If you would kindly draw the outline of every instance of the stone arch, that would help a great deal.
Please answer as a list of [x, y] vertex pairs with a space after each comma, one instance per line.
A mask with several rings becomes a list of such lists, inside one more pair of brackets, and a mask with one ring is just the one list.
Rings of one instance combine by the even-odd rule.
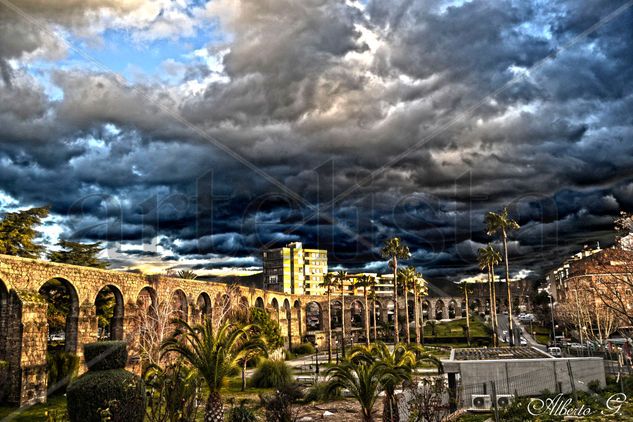
[[444, 303], [441, 299], [436, 301], [435, 306], [435, 318], [436, 320], [440, 320], [446, 318], [445, 304]]
[[286, 298], [283, 303], [283, 307], [284, 313], [286, 320], [287, 329], [288, 341], [288, 346], [289, 348], [292, 343], [292, 314], [289, 300]]
[[211, 300], [209, 294], [205, 292], [201, 292], [198, 296], [196, 303], [196, 316], [199, 323], [203, 323], [206, 318], [212, 318], [212, 307]]
[[431, 315], [431, 304], [428, 300], [424, 300], [421, 307], [422, 319], [424, 321], [428, 320]]
[[306, 326], [307, 331], [318, 331], [322, 330], [322, 313], [321, 306], [317, 301], [312, 301], [307, 303], [306, 308]]
[[457, 303], [454, 301], [456, 300], [451, 300], [448, 305], [448, 318], [451, 319], [455, 319], [457, 316]]
[[484, 310], [484, 315], [490, 315], [491, 313], [491, 303], [490, 299], [486, 299], [485, 301]]
[[364, 307], [362, 303], [358, 300], [354, 300], [350, 305], [350, 316], [351, 328], [364, 328]]
[[460, 307], [461, 309], [461, 315], [463, 318], [466, 317], [467, 307], [465, 300], [462, 300], [461, 303]]
[[389, 300], [386, 307], [387, 309], [387, 313], [386, 311], [387, 317], [387, 322], [390, 324], [394, 324], [395, 306], [395, 304], [393, 300]]
[[242, 295], [239, 301], [240, 308], [245, 309], [251, 308], [250, 307], [250, 303], [247, 297], [243, 296]]
[[[47, 318], [49, 323], [48, 336], [48, 349], [55, 348], [57, 343], [63, 341], [64, 345], [64, 351], [72, 353], [77, 353], [78, 349], [78, 329], [79, 307], [79, 299], [77, 291], [75, 287], [71, 282], [64, 278], [52, 278], [42, 284], [38, 291], [48, 303], [49, 308], [55, 303], [59, 306], [55, 307], [60, 310], [59, 315], [63, 315], [64, 320], [64, 327], [59, 326], [52, 324], [50, 318]], [[51, 333], [51, 325], [53, 325], [52, 331]], [[48, 315], [52, 315], [50, 311]]]
[[342, 305], [341, 301], [337, 300], [332, 300], [330, 306], [330, 323], [332, 329], [341, 328], [342, 326], [342, 317], [343, 319]]
[[265, 308], [264, 301], [261, 297], [257, 297], [255, 303], [255, 307], [262, 309], [264, 309]]
[[408, 305], [408, 313], [410, 323], [415, 321], [415, 301], [412, 299], [408, 299], [407, 303]]
[[100, 289], [94, 300], [95, 310], [97, 318], [97, 325], [98, 329], [97, 336], [98, 340], [123, 340], [124, 336], [123, 326], [124, 316], [124, 299], [121, 291], [116, 285], [108, 284]]
[[277, 298], [274, 298], [271, 300], [271, 304], [274, 314], [275, 312], [274, 317], [278, 323], [280, 319], [279, 304]]
[[188, 321], [188, 302], [187, 297], [185, 293], [182, 289], [176, 289], [171, 296], [171, 304], [176, 318], [182, 319], [184, 321]]
[[[303, 319], [302, 316], [302, 308], [301, 301], [297, 299], [294, 302], [293, 307], [296, 313], [294, 321], [295, 321], [297, 326], [299, 337], [299, 338], [303, 338], [302, 325], [301, 323]], [[292, 343], [292, 337], [291, 339], [291, 345]]]

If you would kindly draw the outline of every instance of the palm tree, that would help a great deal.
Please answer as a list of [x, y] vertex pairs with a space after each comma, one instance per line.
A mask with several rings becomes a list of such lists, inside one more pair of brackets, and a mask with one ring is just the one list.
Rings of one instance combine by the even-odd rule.
[[508, 231], [517, 230], [520, 228], [519, 224], [510, 217], [506, 206], [500, 214], [493, 212], [488, 212], [485, 218], [485, 222], [487, 229], [487, 234], [491, 236], [500, 231], [504, 249], [504, 255], [506, 282], [508, 301], [508, 317], [509, 323], [510, 345], [514, 345], [513, 336], [512, 301], [510, 284], [508, 256], [507, 235]]
[[370, 360], [384, 364], [391, 376], [383, 380], [383, 385], [385, 393], [385, 398], [383, 404], [383, 422], [397, 422], [398, 418], [397, 405], [395, 397], [395, 389], [404, 381], [410, 381], [412, 376], [413, 370], [424, 362], [432, 362], [437, 366], [440, 373], [443, 372], [441, 362], [436, 358], [426, 353], [422, 347], [417, 345], [395, 344], [392, 351], [384, 342], [377, 342], [366, 348], [359, 348], [350, 354], [350, 361], [371, 359]]
[[[357, 278], [354, 284], [354, 288], [363, 288], [364, 304], [365, 310], [365, 314], [364, 321], [366, 341], [366, 345], [370, 345], [370, 335], [369, 312], [369, 303], [368, 288], [372, 287], [372, 291], [376, 283], [374, 277], [370, 275], [366, 274]], [[375, 320], [375, 314], [374, 316], [374, 322]]]
[[470, 347], [470, 317], [469, 292], [469, 285], [468, 287], [469, 282], [466, 280], [462, 280], [459, 284], [464, 293], [466, 306], [466, 325], [467, 343]]
[[344, 361], [337, 366], [330, 368], [326, 373], [329, 378], [328, 387], [330, 391], [340, 388], [346, 389], [359, 403], [361, 408], [362, 422], [371, 422], [374, 420], [373, 415], [373, 409], [377, 399], [384, 388], [384, 384], [388, 382], [395, 382], [398, 375], [393, 373], [384, 364], [365, 359], [357, 359], [353, 361]]
[[414, 299], [415, 299], [414, 306], [415, 324], [416, 344], [421, 344], [421, 338], [420, 319], [422, 319], [420, 313], [420, 300], [422, 296], [426, 296], [428, 293], [428, 289], [426, 281], [422, 278], [422, 274], [416, 271], [415, 276], [413, 281]]
[[397, 291], [398, 285], [397, 279], [398, 259], [408, 259], [410, 256], [410, 252], [408, 247], [402, 243], [398, 237], [387, 239], [381, 251], [382, 257], [391, 259], [391, 265], [393, 268], [393, 274], [394, 278], [393, 283], [394, 318], [395, 344], [399, 343], [398, 309], [398, 295]]
[[336, 285], [336, 281], [332, 273], [327, 273], [324, 277], [321, 287], [325, 289], [327, 297], [328, 315], [327, 329], [328, 345], [328, 363], [332, 364], [332, 336], [331, 317], [332, 319], [331, 310], [331, 294], [332, 290]]
[[343, 357], [345, 357], [345, 340], [346, 342], [345, 333], [345, 281], [347, 278], [347, 272], [342, 270], [341, 270], [336, 273], [337, 284], [340, 289], [341, 293], [341, 348], [342, 346], [341, 352]]
[[193, 327], [181, 320], [176, 320], [176, 329], [172, 336], [164, 341], [161, 347], [163, 355], [173, 352], [179, 355], [195, 369], [205, 381], [209, 389], [209, 395], [206, 402], [204, 422], [224, 422], [223, 402], [220, 391], [226, 377], [238, 367], [238, 363], [243, 359], [245, 352], [242, 348], [243, 343], [247, 336], [250, 326], [241, 327], [227, 322], [224, 323], [215, 331], [211, 319], [207, 319], [203, 323]]
[[478, 256], [479, 266], [482, 270], [486, 269], [487, 273], [489, 288], [491, 325], [493, 329], [493, 344], [496, 348], [498, 344], [498, 326], [496, 310], [496, 290], [494, 284], [494, 266], [501, 262], [501, 255], [490, 243], [485, 247], [483, 247], [478, 250]]

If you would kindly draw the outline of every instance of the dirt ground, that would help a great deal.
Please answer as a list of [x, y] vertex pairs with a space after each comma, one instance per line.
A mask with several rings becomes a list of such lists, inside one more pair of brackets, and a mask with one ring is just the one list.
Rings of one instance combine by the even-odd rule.
[[[301, 405], [297, 407], [299, 415], [299, 420], [304, 417], [310, 417], [314, 421], [329, 420], [339, 422], [358, 422], [360, 419], [360, 407], [354, 400], [340, 400], [329, 403], [325, 403]], [[379, 399], [374, 408], [376, 421], [382, 417], [382, 403]], [[327, 411], [335, 414], [333, 416], [325, 417], [322, 415]]]

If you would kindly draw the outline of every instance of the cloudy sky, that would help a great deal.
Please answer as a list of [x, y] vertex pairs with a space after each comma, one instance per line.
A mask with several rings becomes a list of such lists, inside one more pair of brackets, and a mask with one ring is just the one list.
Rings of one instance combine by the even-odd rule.
[[633, 211], [633, 13], [631, 1], [466, 1], [192, 0], [0, 0], [0, 207], [2, 211], [49, 204], [53, 213], [44, 226], [47, 243], [61, 238], [105, 242], [114, 267], [139, 266], [154, 270], [189, 267], [213, 272], [253, 270], [260, 265], [259, 249], [294, 241], [329, 249], [330, 265], [353, 269], [386, 270], [378, 249], [385, 238], [400, 235], [413, 251], [412, 264], [432, 279], [452, 280], [476, 273], [475, 250], [491, 240], [484, 232], [483, 215], [506, 204], [522, 227], [509, 244], [513, 274], [538, 274], [585, 244], [610, 243], [612, 219], [620, 209]]

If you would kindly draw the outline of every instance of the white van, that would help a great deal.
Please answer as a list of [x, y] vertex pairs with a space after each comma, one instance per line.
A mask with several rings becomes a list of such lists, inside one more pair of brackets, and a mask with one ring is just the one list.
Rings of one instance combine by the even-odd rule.
[[551, 356], [559, 358], [562, 357], [562, 353], [560, 347], [553, 346], [548, 348], [548, 352]]

